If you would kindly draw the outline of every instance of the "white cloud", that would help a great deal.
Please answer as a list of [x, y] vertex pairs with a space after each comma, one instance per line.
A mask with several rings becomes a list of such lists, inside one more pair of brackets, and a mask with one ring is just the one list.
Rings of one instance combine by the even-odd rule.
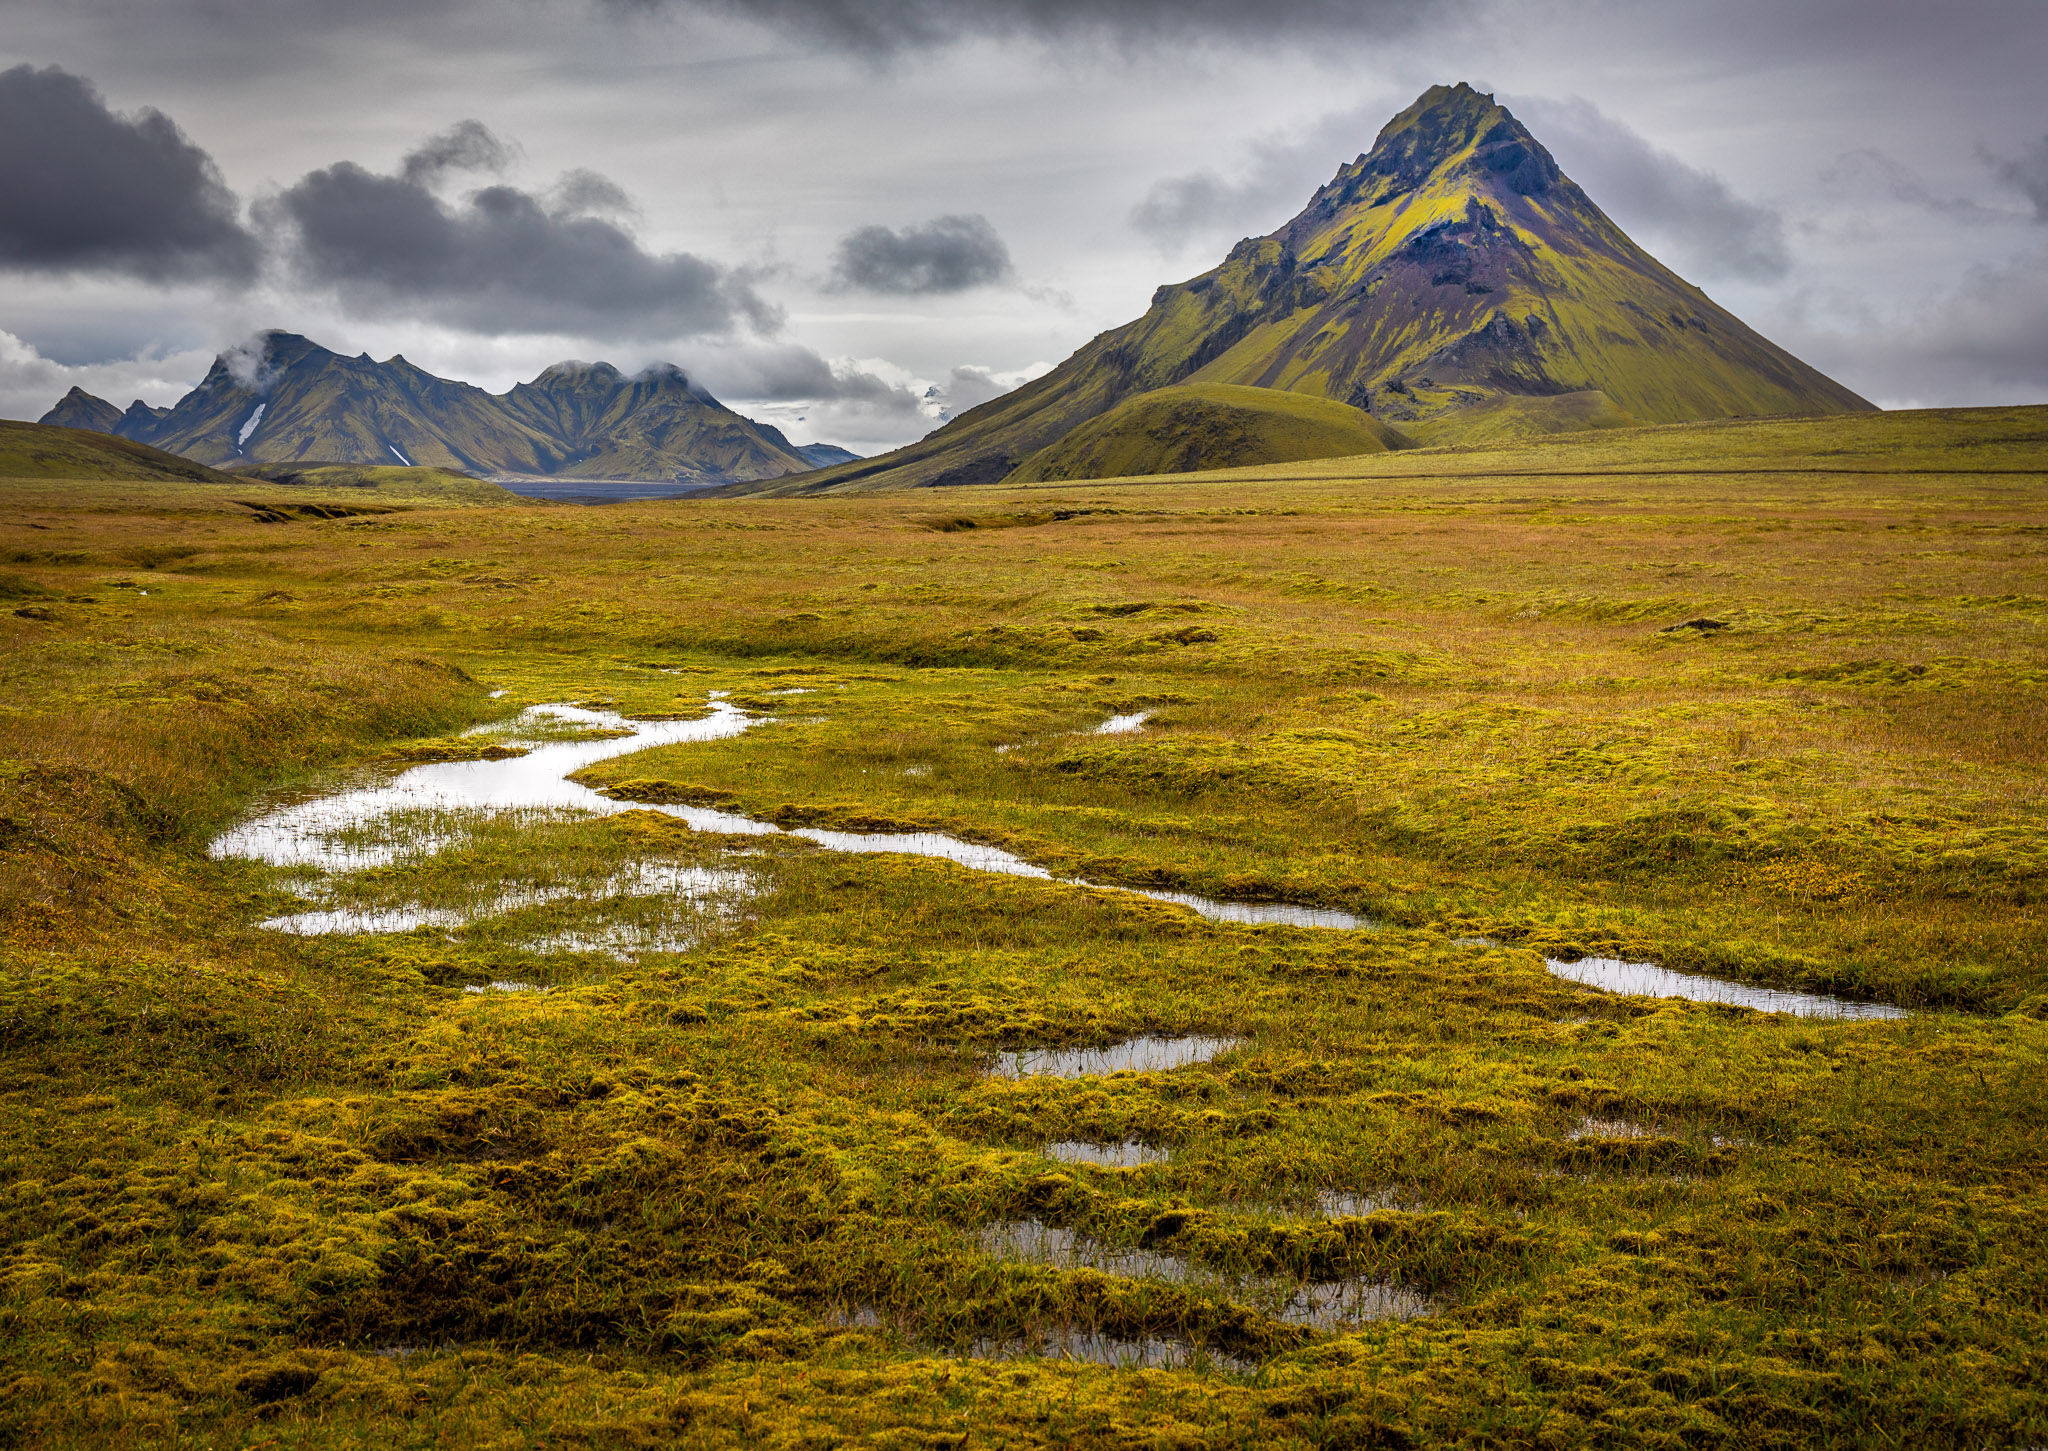
[[0, 417], [34, 422], [75, 385], [124, 409], [137, 398], [156, 407], [173, 403], [199, 381], [212, 361], [211, 352], [185, 351], [82, 366], [67, 365], [50, 360], [12, 333], [0, 331]]

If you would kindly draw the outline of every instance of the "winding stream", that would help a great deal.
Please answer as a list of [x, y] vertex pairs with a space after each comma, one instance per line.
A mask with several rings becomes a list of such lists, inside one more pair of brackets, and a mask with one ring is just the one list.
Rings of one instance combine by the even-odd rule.
[[[567, 809], [605, 815], [634, 810], [662, 811], [698, 831], [740, 835], [790, 835], [838, 852], [903, 854], [948, 860], [973, 870], [1128, 893], [1189, 908], [1207, 919], [1244, 925], [1279, 925], [1332, 930], [1373, 930], [1372, 920], [1336, 909], [1212, 899], [1197, 894], [1098, 884], [1061, 877], [1005, 850], [935, 832], [859, 833], [812, 827], [788, 828], [711, 807], [618, 801], [567, 777], [599, 761], [657, 746], [731, 738], [761, 722], [716, 699], [701, 719], [669, 721], [632, 720], [610, 711], [558, 704], [529, 707], [513, 724], [554, 722], [620, 734], [606, 739], [541, 742], [518, 758], [421, 764], [371, 786], [280, 803], [215, 839], [209, 854], [341, 874], [389, 864], [409, 853], [437, 849], [450, 839], [447, 828], [410, 820], [412, 813]], [[1763, 1011], [1836, 1019], [1890, 1019], [1909, 1015], [1894, 1006], [1736, 983], [1617, 959], [1592, 958], [1570, 961], [1552, 958], [1545, 965], [1555, 975], [1609, 992], [1733, 1004]], [[302, 912], [263, 925], [300, 933], [376, 931], [404, 919], [399, 912]], [[409, 925], [439, 922], [440, 914], [415, 915]]]

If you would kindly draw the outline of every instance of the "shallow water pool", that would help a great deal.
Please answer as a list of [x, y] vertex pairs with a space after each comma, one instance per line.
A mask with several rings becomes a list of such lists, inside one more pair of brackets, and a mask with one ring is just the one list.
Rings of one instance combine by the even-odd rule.
[[992, 1077], [1079, 1077], [1103, 1075], [1122, 1071], [1161, 1072], [1209, 1061], [1246, 1043], [1239, 1037], [1165, 1036], [1147, 1034], [1100, 1049], [1048, 1049], [998, 1053], [988, 1075]]
[[1905, 1018], [1908, 1010], [1881, 1004], [1732, 982], [1695, 974], [1676, 972], [1653, 964], [1608, 958], [1586, 958], [1573, 961], [1546, 959], [1546, 968], [1556, 976], [1618, 994], [1724, 1003], [1762, 1011], [1812, 1017], [1860, 1020]]

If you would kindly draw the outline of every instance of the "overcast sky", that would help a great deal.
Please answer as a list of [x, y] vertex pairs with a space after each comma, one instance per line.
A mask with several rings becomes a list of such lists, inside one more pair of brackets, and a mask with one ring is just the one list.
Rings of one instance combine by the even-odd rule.
[[221, 349], [272, 326], [501, 390], [562, 358], [679, 362], [726, 401], [791, 433], [871, 453], [1055, 364], [1095, 334], [1141, 314], [1155, 286], [1206, 271], [1239, 237], [1273, 230], [1427, 85], [1464, 80], [1499, 95], [1624, 229], [1763, 333], [1886, 406], [2048, 401], [2048, 5], [2039, 0], [1719, 0], [780, 0], [0, 0], [0, 416], [36, 417], [75, 382], [116, 402], [176, 400]]

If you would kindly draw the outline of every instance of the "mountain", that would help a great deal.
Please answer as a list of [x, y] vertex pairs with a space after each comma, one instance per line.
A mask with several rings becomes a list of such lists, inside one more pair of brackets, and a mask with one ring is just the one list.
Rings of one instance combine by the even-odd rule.
[[123, 416], [121, 410], [109, 402], [87, 393], [80, 387], [75, 386], [40, 420], [41, 424], [108, 433], [115, 432]]
[[249, 351], [220, 355], [200, 384], [170, 409], [152, 409], [138, 401], [125, 413], [75, 388], [42, 421], [101, 429], [215, 465], [312, 462], [419, 465], [479, 474], [654, 479], [711, 484], [766, 479], [808, 471], [814, 466], [775, 429], [753, 423], [727, 408], [678, 369], [662, 364], [630, 378], [608, 364], [561, 363], [503, 395], [431, 375], [398, 355], [384, 362], [340, 356], [296, 334], [270, 331]]
[[1399, 431], [1351, 405], [1307, 394], [1229, 384], [1195, 383], [1143, 392], [1071, 431], [1055, 443], [1027, 457], [1004, 481], [1014, 483], [1167, 474], [1383, 452], [1416, 445]]
[[1861, 411], [1873, 406], [1760, 336], [1639, 248], [1570, 180], [1524, 126], [1490, 97], [1462, 85], [1432, 88], [1384, 128], [1370, 151], [1337, 172], [1297, 217], [1270, 235], [1240, 242], [1221, 265], [1185, 283], [1160, 287], [1142, 318], [1098, 336], [1048, 375], [968, 412], [911, 446], [815, 475], [784, 491], [996, 483], [1032, 453], [1135, 394], [1190, 381], [1250, 385], [1336, 398], [1403, 429], [1419, 424], [1448, 442], [1460, 411], [1500, 399], [1603, 393], [1593, 412], [1652, 424], [1738, 415]]
[[858, 460], [861, 456], [839, 446], [823, 443], [792, 445], [793, 450], [815, 468], [827, 467]]

